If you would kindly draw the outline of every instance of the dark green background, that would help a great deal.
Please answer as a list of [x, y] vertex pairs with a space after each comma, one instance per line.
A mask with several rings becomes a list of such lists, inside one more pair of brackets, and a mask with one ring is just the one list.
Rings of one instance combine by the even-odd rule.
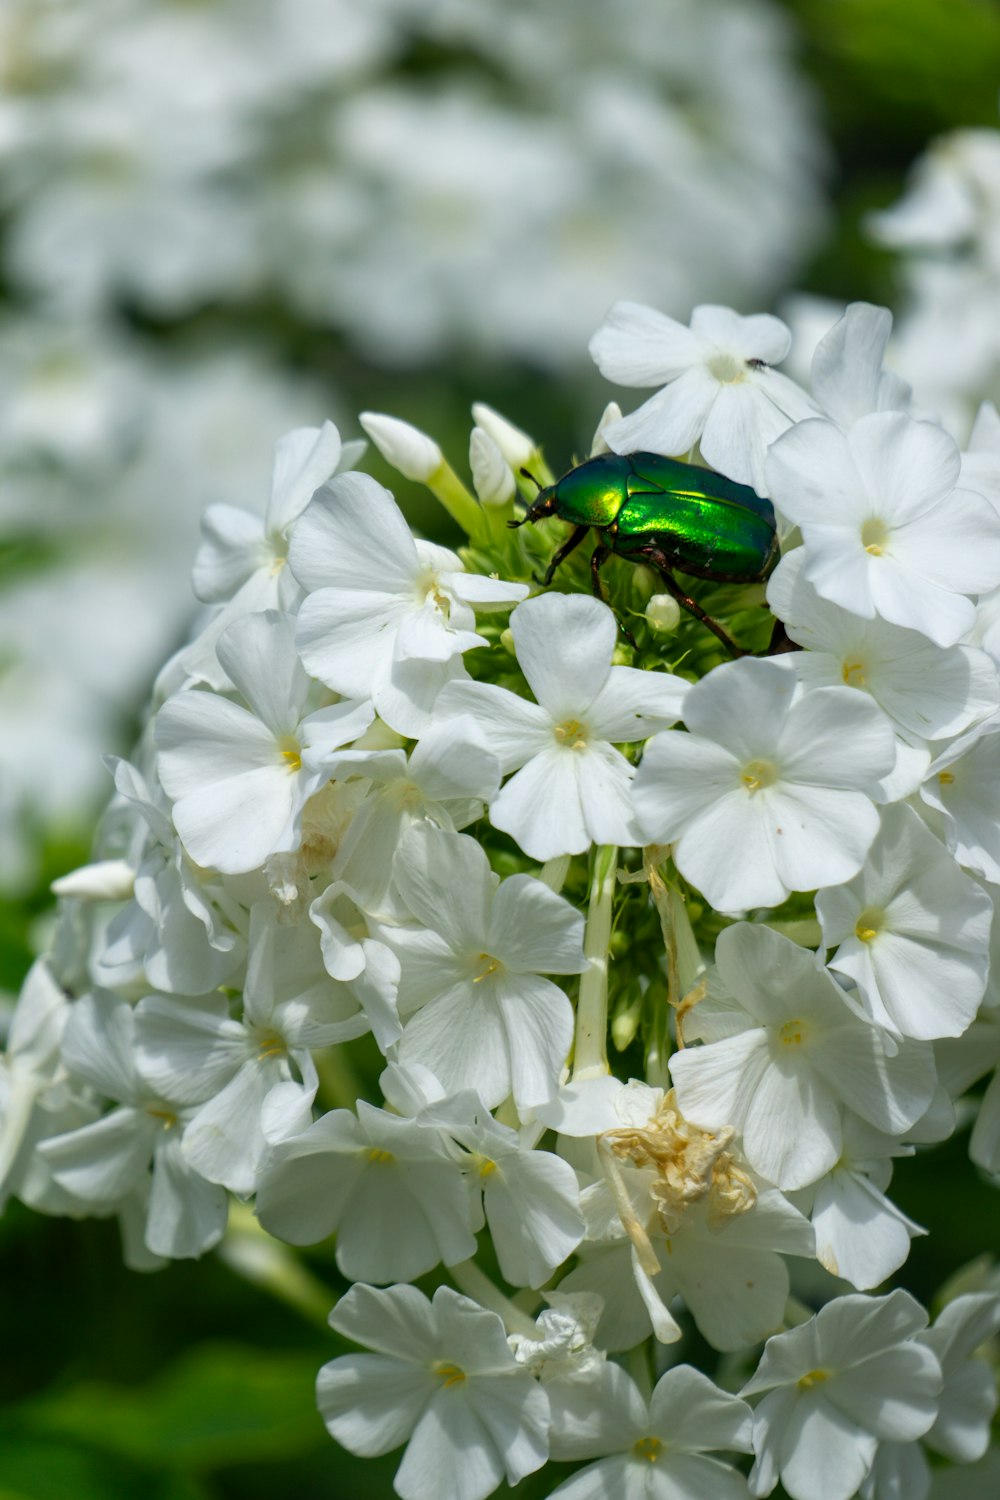
[[[0, 1363], [0, 1500], [263, 1500], [292, 1494], [299, 1500], [388, 1498], [397, 1457], [362, 1464], [331, 1444], [315, 1411], [312, 1388], [317, 1368], [339, 1350], [332, 1333], [236, 1276], [213, 1256], [145, 1277], [124, 1271], [114, 1225], [45, 1220], [13, 1204], [0, 1222], [0, 1286], [4, 1309]], [[865, 242], [858, 226], [864, 213], [897, 197], [903, 172], [933, 135], [953, 127], [996, 124], [1000, 59], [1000, 9], [985, 0], [786, 0], [802, 31], [802, 63], [818, 90], [833, 154], [834, 229], [800, 280], [801, 288], [843, 298], [897, 301], [895, 261]], [[275, 317], [268, 334], [282, 343], [291, 362], [327, 377], [354, 407], [394, 411], [436, 432], [459, 455], [465, 450], [470, 400], [486, 399], [545, 440], [556, 463], [585, 442], [593, 413], [579, 410], [579, 391], [560, 392], [550, 377], [529, 368], [448, 367], [408, 377], [358, 365], [356, 358]], [[965, 1136], [898, 1168], [892, 1198], [933, 1233], [917, 1242], [899, 1280], [926, 1301], [957, 1268], [1000, 1240], [1000, 1197], [967, 1163]], [[0, 912], [0, 985], [15, 989], [30, 960], [29, 926], [47, 906], [44, 883], [33, 897]], [[86, 858], [86, 844], [77, 836], [48, 832], [46, 880]], [[566, 1469], [556, 1466], [518, 1492], [546, 1495]], [[339, 1286], [328, 1255], [315, 1266], [333, 1293]], [[417, 502], [413, 512], [426, 530], [437, 523]]]

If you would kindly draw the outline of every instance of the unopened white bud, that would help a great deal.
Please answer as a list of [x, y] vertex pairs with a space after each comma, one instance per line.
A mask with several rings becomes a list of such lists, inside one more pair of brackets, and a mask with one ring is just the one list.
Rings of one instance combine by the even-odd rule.
[[443, 454], [438, 444], [424, 432], [403, 420], [379, 413], [365, 412], [359, 418], [361, 425], [386, 461], [405, 477], [418, 482], [427, 482], [443, 463]]
[[469, 456], [474, 487], [481, 503], [485, 505], [502, 506], [512, 500], [516, 487], [513, 473], [496, 442], [483, 428], [476, 426], [471, 432]]
[[613, 423], [621, 419], [622, 412], [618, 402], [611, 401], [606, 406], [596, 428], [591, 450], [592, 457], [611, 451], [604, 437], [605, 430]]
[[485, 403], [473, 403], [472, 414], [478, 426], [485, 430], [497, 445], [504, 459], [515, 473], [523, 467], [529, 466], [538, 453], [537, 445], [532, 438]]
[[83, 866], [51, 882], [52, 893], [60, 897], [72, 897], [91, 902], [110, 901], [123, 901], [132, 897], [134, 885], [134, 872], [131, 866], [123, 860], [116, 859], [97, 862]]
[[648, 600], [645, 610], [645, 617], [651, 630], [659, 634], [670, 634], [676, 630], [680, 619], [680, 606], [672, 596], [665, 594], [655, 594]]

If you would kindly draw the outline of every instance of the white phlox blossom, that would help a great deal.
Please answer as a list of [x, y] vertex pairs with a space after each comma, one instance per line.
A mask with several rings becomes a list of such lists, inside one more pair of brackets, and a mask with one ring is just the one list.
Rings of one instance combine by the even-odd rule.
[[571, 906], [540, 882], [520, 873], [498, 883], [481, 848], [473, 839], [425, 824], [409, 829], [400, 842], [395, 869], [396, 887], [418, 926], [377, 926], [377, 935], [397, 954], [401, 967], [399, 1009], [406, 1022], [396, 1050], [400, 1062], [426, 1065], [449, 1092], [473, 1088], [490, 1109], [512, 1092], [519, 1105], [538, 1105], [552, 1095], [572, 1040], [572, 1009], [565, 993], [539, 972], [578, 974], [589, 966], [582, 949], [583, 921]]
[[266, 1230], [294, 1244], [311, 1244], [337, 1232], [337, 1266], [350, 1280], [381, 1283], [414, 1280], [442, 1261], [447, 1265], [470, 1258], [475, 1250], [472, 1204], [458, 1156], [445, 1131], [372, 1107], [361, 1100], [355, 1113], [343, 1109], [317, 1119], [305, 1132], [271, 1146], [258, 1176], [256, 1212]]
[[674, 843], [677, 867], [723, 912], [778, 905], [793, 890], [807, 890], [857, 875], [878, 829], [878, 815], [871, 799], [878, 780], [892, 769], [896, 755], [891, 725], [873, 703], [843, 687], [818, 688], [799, 693], [792, 663], [749, 659], [722, 665], [688, 692], [681, 710], [688, 734], [670, 731], [655, 736], [646, 748], [631, 790], [638, 824], [645, 842]]
[[37, 959], [28, 974], [10, 1020], [4, 1057], [0, 1060], [0, 1207], [14, 1191], [20, 1192], [20, 1178], [28, 1164], [35, 1140], [46, 1133], [44, 1115], [47, 1103], [59, 1107], [64, 1103], [66, 1090], [56, 1078], [60, 1070], [60, 1043], [70, 1012], [69, 1002], [44, 959]]
[[961, 1035], [973, 1021], [986, 988], [993, 903], [987, 892], [965, 873], [909, 807], [898, 805], [883, 809], [882, 826], [860, 874], [851, 881], [817, 892], [816, 908], [827, 947], [836, 947], [828, 966], [855, 982], [859, 1006], [891, 1034], [927, 1039]]
[[208, 627], [182, 655], [181, 662], [192, 678], [220, 689], [228, 685], [214, 649], [221, 634], [234, 620], [245, 614], [273, 610], [288, 612], [299, 598], [300, 588], [287, 566], [288, 542], [292, 525], [321, 486], [337, 472], [353, 467], [364, 451], [364, 443], [342, 444], [336, 425], [327, 420], [321, 428], [300, 428], [284, 436], [276, 446], [270, 494], [263, 518], [233, 505], [210, 505], [202, 520], [202, 540], [193, 569], [193, 588], [199, 600], [218, 606]]
[[[375, 444], [469, 536], [455, 551], [416, 537], [388, 489], [356, 471], [333, 425], [297, 428], [278, 444], [267, 517], [213, 506], [196, 566], [197, 591], [217, 612], [160, 673], [143, 735], [130, 760], [109, 760], [116, 786], [88, 863], [59, 880], [50, 947], [26, 978], [0, 1065], [0, 1194], [46, 1213], [119, 1218], [126, 1264], [145, 1271], [219, 1247], [228, 1267], [313, 1307], [326, 1267], [353, 1284], [330, 1314], [341, 1343], [316, 1386], [330, 1435], [362, 1457], [405, 1447], [394, 1482], [401, 1500], [480, 1500], [555, 1461], [578, 1469], [528, 1483], [571, 1500], [728, 1500], [783, 1490], [793, 1500], [925, 1500], [931, 1465], [980, 1463], [993, 1410], [998, 1297], [981, 1265], [947, 1282], [934, 1327], [907, 1291], [857, 1296], [903, 1276], [912, 1238], [937, 1228], [934, 1194], [913, 1191], [931, 1148], [968, 1124], [975, 1165], [1000, 1175], [1000, 733], [1000, 441], [987, 412], [965, 458], [885, 365], [890, 319], [884, 310], [852, 303], [816, 345], [810, 397], [771, 367], [788, 349], [778, 320], [701, 306], [689, 327], [619, 303], [594, 342], [600, 364], [622, 381], [664, 386], [630, 418], [609, 405], [597, 426], [592, 458], [638, 443], [773, 489], [784, 556], [766, 587], [749, 583], [693, 577], [683, 586], [739, 644], [739, 660], [645, 568], [614, 558], [598, 601], [579, 557], [560, 573], [560, 592], [536, 591], [539, 562], [560, 537], [509, 524], [555, 473], [530, 433], [476, 402], [468, 481], [434, 437], [400, 418], [364, 415]], [[503, 44], [531, 71], [542, 20], [512, 0]], [[490, 8], [455, 0], [434, 37], [466, 38]], [[551, 170], [531, 140], [515, 153], [525, 193]], [[468, 139], [469, 191], [494, 192]], [[610, 119], [646, 106], [600, 89]], [[919, 1202], [926, 1231], [888, 1196], [895, 1162], [901, 1203]], [[416, 105], [369, 145], [373, 165]], [[580, 0], [602, 36], [609, 24], [596, 0]], [[322, 1244], [303, 1275], [296, 1247]]]
[[447, 680], [462, 673], [461, 654], [486, 642], [475, 630], [475, 610], [510, 606], [526, 596], [526, 584], [505, 582], [466, 572], [458, 555], [438, 545], [415, 540], [390, 493], [365, 474], [341, 475], [321, 490], [294, 527], [289, 554], [290, 567], [308, 595], [299, 612], [298, 646], [305, 668], [341, 695], [370, 698], [383, 719], [402, 734], [418, 734], [429, 726], [434, 698]]
[[768, 606], [784, 623], [790, 639], [805, 649], [794, 658], [802, 682], [811, 686], [848, 686], [869, 694], [903, 735], [924, 740], [949, 740], [994, 713], [1000, 694], [995, 666], [985, 651], [968, 645], [938, 646], [919, 630], [904, 628], [875, 616], [869, 619], [822, 598], [806, 577], [807, 549], [797, 548], [786, 555], [767, 585]]
[[954, 441], [938, 426], [897, 411], [882, 411], [859, 418], [846, 433], [830, 422], [817, 419], [797, 424], [774, 444], [767, 457], [767, 482], [777, 510], [801, 529], [806, 555], [802, 574], [820, 596], [865, 619], [878, 616], [894, 624], [924, 633], [939, 646], [953, 646], [973, 625], [976, 610], [969, 596], [995, 588], [1000, 580], [1000, 519], [986, 498], [959, 487], [960, 456]]
[[548, 1454], [549, 1404], [546, 1394], [510, 1351], [500, 1317], [444, 1286], [438, 1289], [431, 1303], [413, 1287], [400, 1286], [381, 1291], [357, 1285], [341, 1301], [330, 1316], [335, 1330], [377, 1352], [343, 1356], [322, 1367], [316, 1384], [320, 1411], [331, 1433], [353, 1452], [370, 1455], [388, 1452], [404, 1443], [408, 1444], [394, 1483], [401, 1500], [439, 1500], [442, 1492], [459, 1500], [484, 1500], [505, 1478], [510, 1485], [542, 1466]]
[[683, 457], [698, 444], [707, 463], [729, 477], [765, 493], [764, 460], [769, 445], [778, 435], [816, 412], [811, 400], [794, 382], [771, 367], [786, 357], [792, 340], [788, 328], [770, 314], [741, 317], [729, 309], [710, 305], [695, 308], [688, 328], [654, 309], [629, 302], [616, 303], [590, 344], [591, 352], [603, 375], [621, 385], [664, 387], [635, 412], [609, 425], [603, 435], [610, 448], [620, 453], [644, 450]]
[[613, 1099], [588, 1087], [591, 1098], [570, 1106], [569, 1127], [583, 1130], [586, 1115], [595, 1111], [607, 1119], [609, 1104], [617, 1119], [597, 1137], [605, 1175], [583, 1191], [589, 1245], [582, 1250], [580, 1263], [560, 1285], [564, 1290], [597, 1292], [605, 1302], [598, 1339], [611, 1350], [627, 1349], [652, 1332], [661, 1342], [674, 1343], [683, 1333], [669, 1306], [679, 1292], [703, 1336], [717, 1349], [733, 1349], [760, 1339], [781, 1315], [788, 1292], [788, 1273], [779, 1253], [811, 1256], [814, 1236], [804, 1217], [778, 1192], [755, 1179], [732, 1146], [732, 1130], [701, 1131], [682, 1116], [673, 1097], [633, 1085]]
[[685, 1040], [700, 1034], [703, 1046], [685, 1046], [669, 1062], [678, 1102], [686, 1117], [707, 1130], [731, 1125], [739, 1134], [750, 1166], [781, 1189], [801, 1188], [818, 1179], [838, 1161], [842, 1142], [841, 1107], [845, 1105], [877, 1129], [898, 1136], [916, 1123], [930, 1104], [936, 1078], [930, 1045], [902, 1038], [896, 1046], [850, 1007], [832, 975], [817, 964], [815, 956], [766, 927], [741, 923], [724, 930], [715, 948], [718, 977], [728, 996], [717, 1006], [696, 1008], [685, 1028]]
[[93, 1122], [47, 1140], [38, 1147], [59, 1185], [108, 1212], [136, 1194], [145, 1207], [145, 1243], [152, 1253], [176, 1258], [198, 1256], [222, 1238], [229, 1209], [224, 1189], [204, 1178], [183, 1153], [183, 1141], [192, 1113], [183, 1100], [158, 1091], [140, 1074], [135, 1037], [135, 1015], [127, 1005], [105, 992], [82, 997], [72, 1011], [63, 1045], [63, 1057], [76, 1077], [119, 1106]]
[[243, 1020], [232, 1019], [222, 1005], [197, 1005], [164, 997], [150, 997], [141, 1002], [136, 1014], [138, 1058], [145, 1078], [185, 1102], [196, 1106], [183, 1143], [186, 1157], [207, 1178], [241, 1194], [251, 1194], [268, 1142], [299, 1133], [308, 1125], [318, 1080], [310, 1049], [362, 1034], [370, 1025], [349, 984], [333, 984], [321, 960], [318, 931], [309, 923], [298, 929], [281, 928], [265, 903], [252, 910], [248, 969], [243, 991]]
[[636, 1500], [699, 1500], [710, 1494], [714, 1500], [737, 1500], [746, 1495], [746, 1481], [714, 1453], [718, 1450], [751, 1453], [751, 1412], [742, 1400], [718, 1389], [703, 1373], [683, 1364], [665, 1372], [647, 1402], [624, 1369], [610, 1363], [603, 1366], [593, 1387], [570, 1382], [554, 1382], [547, 1387], [552, 1415], [552, 1457], [560, 1459], [598, 1459], [551, 1492], [563, 1500], [591, 1500], [620, 1493]]
[[892, 1176], [892, 1160], [913, 1155], [913, 1146], [906, 1146], [848, 1112], [843, 1117], [840, 1155], [832, 1169], [809, 1188], [793, 1196], [798, 1206], [808, 1212], [816, 1237], [816, 1259], [833, 1275], [843, 1278], [860, 1291], [878, 1287], [907, 1260], [912, 1236], [927, 1233], [885, 1196]]
[[227, 892], [222, 880], [194, 864], [173, 830], [168, 799], [160, 788], [154, 793], [139, 770], [124, 760], [112, 760], [116, 791], [138, 814], [145, 831], [133, 878], [133, 898], [109, 923], [105, 947], [94, 969], [100, 983], [112, 985], [132, 982], [141, 976], [156, 989], [167, 993], [203, 994], [235, 977], [245, 960], [245, 918], [241, 907]]
[[273, 610], [244, 617], [228, 627], [217, 646], [220, 662], [249, 707], [210, 692], [188, 691], [169, 699], [156, 718], [159, 778], [173, 802], [173, 820], [183, 843], [195, 862], [231, 873], [252, 870], [273, 853], [294, 849], [300, 840], [300, 822], [305, 803], [333, 774], [332, 752], [362, 735], [374, 716], [369, 702], [348, 700], [309, 712], [310, 682], [295, 653], [290, 618]]
[[490, 821], [513, 836], [525, 852], [539, 860], [584, 852], [590, 844], [635, 844], [641, 841], [628, 796], [634, 769], [614, 744], [638, 740], [672, 724], [680, 715], [688, 684], [673, 675], [611, 665], [618, 631], [611, 611], [597, 600], [578, 595], [545, 594], [516, 607], [509, 622], [518, 662], [538, 703], [491, 684], [465, 682], [446, 685], [435, 707], [436, 716], [465, 715], [498, 759], [503, 773], [514, 772], [490, 803]]
[[743, 1397], [763, 1396], [754, 1411], [753, 1442], [756, 1460], [749, 1480], [752, 1495], [769, 1496], [780, 1480], [792, 1500], [850, 1500], [870, 1471], [880, 1442], [909, 1442], [929, 1431], [937, 1416], [943, 1376], [938, 1356], [916, 1337], [926, 1326], [927, 1316], [909, 1294], [899, 1289], [880, 1299], [849, 1294], [826, 1306], [810, 1321], [768, 1340], [758, 1369], [741, 1393]]
[[945, 844], [959, 864], [977, 876], [995, 885], [1000, 883], [1000, 809], [996, 808], [995, 787], [1000, 764], [1000, 717], [993, 715], [990, 720], [973, 728], [947, 745], [931, 764], [920, 788], [920, 799], [937, 818]]

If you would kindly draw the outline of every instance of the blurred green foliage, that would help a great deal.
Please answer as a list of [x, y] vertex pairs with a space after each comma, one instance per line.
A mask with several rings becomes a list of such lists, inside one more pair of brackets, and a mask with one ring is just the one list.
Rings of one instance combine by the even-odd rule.
[[[353, 1459], [329, 1441], [314, 1407], [313, 1384], [319, 1366], [340, 1351], [336, 1337], [235, 1275], [216, 1257], [142, 1277], [123, 1269], [114, 1224], [44, 1220], [13, 1204], [0, 1222], [0, 1275], [5, 1307], [0, 1384], [0, 1500], [270, 1500], [293, 1493], [298, 1500], [388, 1500], [397, 1456], [376, 1462]], [[897, 196], [903, 172], [932, 136], [952, 128], [995, 124], [1000, 70], [1000, 7], [991, 0], [784, 0], [802, 35], [801, 61], [817, 88], [833, 149], [832, 234], [801, 281], [802, 289], [833, 296], [894, 301], [893, 263], [864, 240], [859, 227], [864, 212]], [[546, 441], [556, 468], [587, 442], [591, 416], [579, 411], [579, 392], [562, 393], [538, 370], [447, 368], [412, 377], [366, 367], [329, 345], [320, 370], [357, 405], [396, 412], [442, 436], [456, 459], [464, 454], [469, 400], [486, 399]], [[902, 1209], [932, 1230], [914, 1248], [899, 1281], [927, 1301], [958, 1266], [1000, 1240], [1000, 1196], [967, 1162], [965, 1135], [896, 1168], [893, 1197]], [[23, 900], [0, 906], [0, 987], [14, 991], [27, 967], [50, 879], [87, 857], [78, 834], [62, 840], [48, 834], [37, 889]], [[558, 1465], [518, 1487], [523, 1500], [549, 1493], [568, 1468]], [[422, 528], [452, 541], [436, 513], [416, 507], [412, 519]], [[316, 353], [296, 348], [290, 335], [288, 357], [315, 366]], [[602, 401], [594, 382], [594, 414]]]

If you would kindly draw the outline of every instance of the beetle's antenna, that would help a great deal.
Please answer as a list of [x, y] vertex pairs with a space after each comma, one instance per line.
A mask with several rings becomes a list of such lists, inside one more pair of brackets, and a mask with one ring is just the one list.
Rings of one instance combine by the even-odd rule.
[[525, 467], [522, 466], [519, 473], [524, 477], [530, 480], [536, 485], [536, 489], [540, 492], [543, 487], [533, 473]]

